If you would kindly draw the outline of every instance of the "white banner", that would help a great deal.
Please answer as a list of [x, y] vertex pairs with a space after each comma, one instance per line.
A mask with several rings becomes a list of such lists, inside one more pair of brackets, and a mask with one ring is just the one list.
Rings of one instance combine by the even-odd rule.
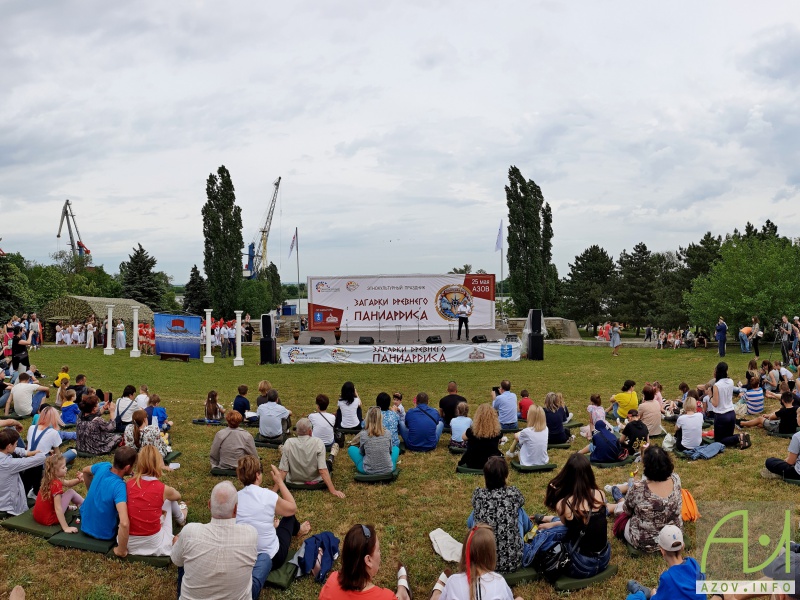
[[351, 346], [283, 345], [280, 349], [281, 363], [288, 364], [329, 363], [382, 364], [400, 364], [423, 363], [456, 362], [519, 361], [521, 356], [521, 344], [517, 342], [503, 343], [436, 345], [355, 345]]
[[337, 328], [358, 331], [383, 329], [387, 331], [398, 325], [408, 330], [419, 328], [423, 330], [448, 329], [450, 324], [458, 324], [458, 314], [467, 314], [470, 329], [495, 329], [495, 276], [491, 274], [454, 275], [392, 275], [337, 277], [309, 277], [306, 282], [309, 293], [309, 331], [330, 331]]

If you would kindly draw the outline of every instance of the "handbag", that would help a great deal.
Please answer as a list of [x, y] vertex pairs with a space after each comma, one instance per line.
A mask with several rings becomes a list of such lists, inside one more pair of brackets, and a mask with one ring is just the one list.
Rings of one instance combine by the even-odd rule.
[[567, 544], [561, 540], [546, 550], [540, 550], [536, 553], [532, 562], [532, 567], [549, 582], [552, 583], [560, 577], [568, 568], [571, 562]]
[[662, 448], [667, 452], [673, 451], [676, 445], [676, 438], [671, 433], [667, 433], [664, 438], [662, 442]]

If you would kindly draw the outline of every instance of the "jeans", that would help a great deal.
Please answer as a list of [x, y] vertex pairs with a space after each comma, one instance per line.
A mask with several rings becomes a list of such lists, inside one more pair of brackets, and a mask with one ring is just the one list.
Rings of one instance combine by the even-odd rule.
[[509, 430], [518, 428], [518, 423], [516, 422], [512, 422], [514, 423], [509, 423], [501, 424], [501, 429], [509, 429]]
[[774, 458], [766, 458], [765, 465], [768, 471], [780, 475], [785, 479], [800, 480], [800, 476], [793, 465], [790, 465], [782, 459]]
[[253, 600], [257, 600], [265, 583], [268, 576], [272, 569], [272, 558], [266, 553], [259, 553], [258, 555], [252, 571], [252, 588], [251, 588]]
[[[431, 451], [436, 447], [444, 429], [444, 422], [440, 421], [436, 426], [435, 433], [436, 442], [431, 448], [419, 448], [415, 447], [412, 451]], [[399, 433], [408, 448], [409, 444], [408, 439], [409, 434], [409, 430], [404, 421], [400, 420], [398, 424]], [[513, 427], [517, 427], [515, 423]]]
[[723, 338], [718, 340], [718, 352], [720, 357], [724, 357], [725, 356], [725, 352], [726, 338]]
[[574, 551], [571, 547], [569, 553], [571, 560], [569, 575], [574, 578], [585, 578], [592, 577], [605, 570], [608, 566], [611, 556], [611, 545], [607, 543], [605, 549], [601, 552], [594, 556], [586, 556], [579, 553], [576, 548]]
[[724, 444], [726, 446], [735, 446], [739, 444], [739, 437], [734, 434], [735, 422], [735, 411], [730, 411], [725, 413], [714, 413], [714, 441]]
[[[363, 467], [364, 455], [362, 455], [359, 447], [355, 446], [350, 446], [348, 449], [348, 455], [354, 463], [359, 473], [367, 474]], [[398, 446], [392, 446], [391, 452], [392, 468], [393, 472], [396, 468], [400, 450]]]
[[77, 452], [73, 449], [71, 449], [66, 451], [63, 455], [65, 459], [67, 465], [71, 464], [75, 459], [77, 456]]
[[749, 341], [746, 334], [740, 331], [739, 336], [740, 348], [742, 353], [750, 353], [750, 346]]
[[[520, 536], [523, 537], [534, 526], [528, 514], [524, 510], [523, 508], [519, 508], [518, 511], [518, 519], [517, 519]], [[471, 529], [475, 525], [474, 514], [474, 510], [469, 516], [467, 520], [467, 527]]]
[[0, 395], [0, 408], [4, 408], [7, 402], [10, 395], [10, 389], [8, 389]]

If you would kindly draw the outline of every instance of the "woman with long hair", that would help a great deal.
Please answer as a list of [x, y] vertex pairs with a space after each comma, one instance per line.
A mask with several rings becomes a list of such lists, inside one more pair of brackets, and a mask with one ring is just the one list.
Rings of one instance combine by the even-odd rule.
[[208, 394], [205, 404], [205, 420], [219, 420], [223, 418], [224, 414], [224, 407], [217, 402], [218, 394], [215, 390], [211, 390]]
[[23, 371], [30, 369], [30, 363], [29, 359], [28, 348], [31, 344], [31, 341], [23, 338], [23, 332], [22, 327], [16, 326], [13, 330], [13, 334], [11, 342], [11, 351], [12, 367], [14, 371], [20, 371], [19, 366], [24, 364], [25, 368], [21, 370]]
[[347, 381], [342, 386], [336, 416], [335, 427], [349, 429], [360, 427], [363, 418], [360, 400], [353, 382]]
[[80, 507], [84, 499], [76, 492], [72, 488], [83, 481], [83, 473], [79, 471], [75, 480], [65, 480], [67, 472], [67, 464], [63, 455], [56, 453], [47, 457], [44, 467], [44, 472], [35, 504], [32, 510], [32, 516], [37, 523], [47, 526], [60, 525], [63, 532], [70, 533], [77, 533], [78, 529], [68, 525], [65, 515], [70, 506]]
[[396, 594], [389, 589], [377, 587], [373, 582], [381, 567], [381, 552], [376, 530], [373, 525], [357, 524], [351, 527], [345, 536], [342, 546], [340, 571], [331, 573], [319, 594], [319, 600], [355, 600], [366, 595], [368, 591], [370, 600], [411, 600], [406, 569], [399, 563], [397, 575], [398, 580]]
[[713, 408], [714, 416], [714, 441], [729, 446], [737, 446], [741, 449], [746, 449], [752, 445], [749, 434], [745, 433], [737, 435], [734, 432], [736, 421], [735, 409], [732, 401], [734, 383], [728, 375], [728, 364], [720, 361], [716, 366], [714, 376], [715, 382], [712, 387], [711, 395], [709, 399], [709, 411]]
[[364, 430], [354, 437], [348, 450], [348, 454], [355, 464], [358, 472], [371, 475], [377, 475], [388, 474], [395, 470], [399, 454], [399, 446], [393, 446], [390, 432], [384, 428], [381, 407], [373, 406], [368, 410]]
[[165, 442], [157, 425], [148, 424], [148, 418], [146, 410], [138, 409], [133, 414], [132, 423], [126, 427], [124, 434], [125, 445], [129, 446], [140, 452], [144, 447], [149, 446], [155, 447], [162, 457], [166, 457], [171, 451], [170, 446]]
[[491, 404], [485, 403], [480, 405], [476, 411], [471, 427], [467, 429], [464, 435], [467, 442], [467, 447], [458, 464], [473, 469], [482, 469], [491, 456], [503, 456], [498, 447], [502, 436], [500, 423], [497, 412], [492, 408]]
[[605, 570], [610, 562], [611, 550], [607, 535], [606, 510], [606, 500], [603, 492], [596, 483], [594, 472], [588, 458], [584, 454], [574, 453], [570, 457], [564, 467], [549, 483], [545, 495], [545, 505], [555, 512], [557, 516], [548, 516], [536, 515], [534, 519], [546, 536], [561, 540], [566, 545], [570, 559], [568, 571], [569, 576], [577, 578], [586, 578], [591, 577]]
[[117, 447], [122, 439], [122, 435], [117, 433], [115, 420], [116, 406], [114, 402], [107, 404], [110, 412], [110, 420], [106, 421], [101, 414], [98, 397], [93, 393], [83, 395], [78, 405], [81, 412], [76, 429], [76, 450], [96, 455], [101, 455], [109, 453]]
[[559, 444], [566, 443], [569, 438], [565, 426], [565, 424], [569, 417], [568, 412], [563, 402], [563, 398], [560, 394], [553, 392], [548, 392], [545, 397], [544, 404], [545, 417], [548, 431], [548, 444]]

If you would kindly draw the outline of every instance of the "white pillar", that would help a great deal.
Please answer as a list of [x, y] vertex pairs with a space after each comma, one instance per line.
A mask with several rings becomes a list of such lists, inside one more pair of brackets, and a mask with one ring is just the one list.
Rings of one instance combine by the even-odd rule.
[[243, 366], [244, 362], [241, 353], [242, 347], [241, 342], [241, 338], [242, 310], [237, 310], [239, 311], [234, 311], [236, 316], [236, 357], [234, 358], [233, 365], [236, 366]]
[[113, 341], [115, 333], [113, 322], [113, 309], [115, 305], [106, 305], [108, 313], [107, 320], [106, 345], [104, 351], [104, 355], [113, 355], [114, 353]]
[[203, 359], [203, 363], [214, 363], [215, 359], [212, 353], [212, 340], [211, 317], [212, 309], [208, 308], [204, 310], [206, 314], [205, 323], [206, 337], [205, 335], [206, 345], [206, 353]]
[[140, 357], [141, 353], [139, 349], [138, 324], [139, 324], [138, 317], [139, 306], [132, 306], [133, 316], [133, 346], [129, 356], [135, 358]]

